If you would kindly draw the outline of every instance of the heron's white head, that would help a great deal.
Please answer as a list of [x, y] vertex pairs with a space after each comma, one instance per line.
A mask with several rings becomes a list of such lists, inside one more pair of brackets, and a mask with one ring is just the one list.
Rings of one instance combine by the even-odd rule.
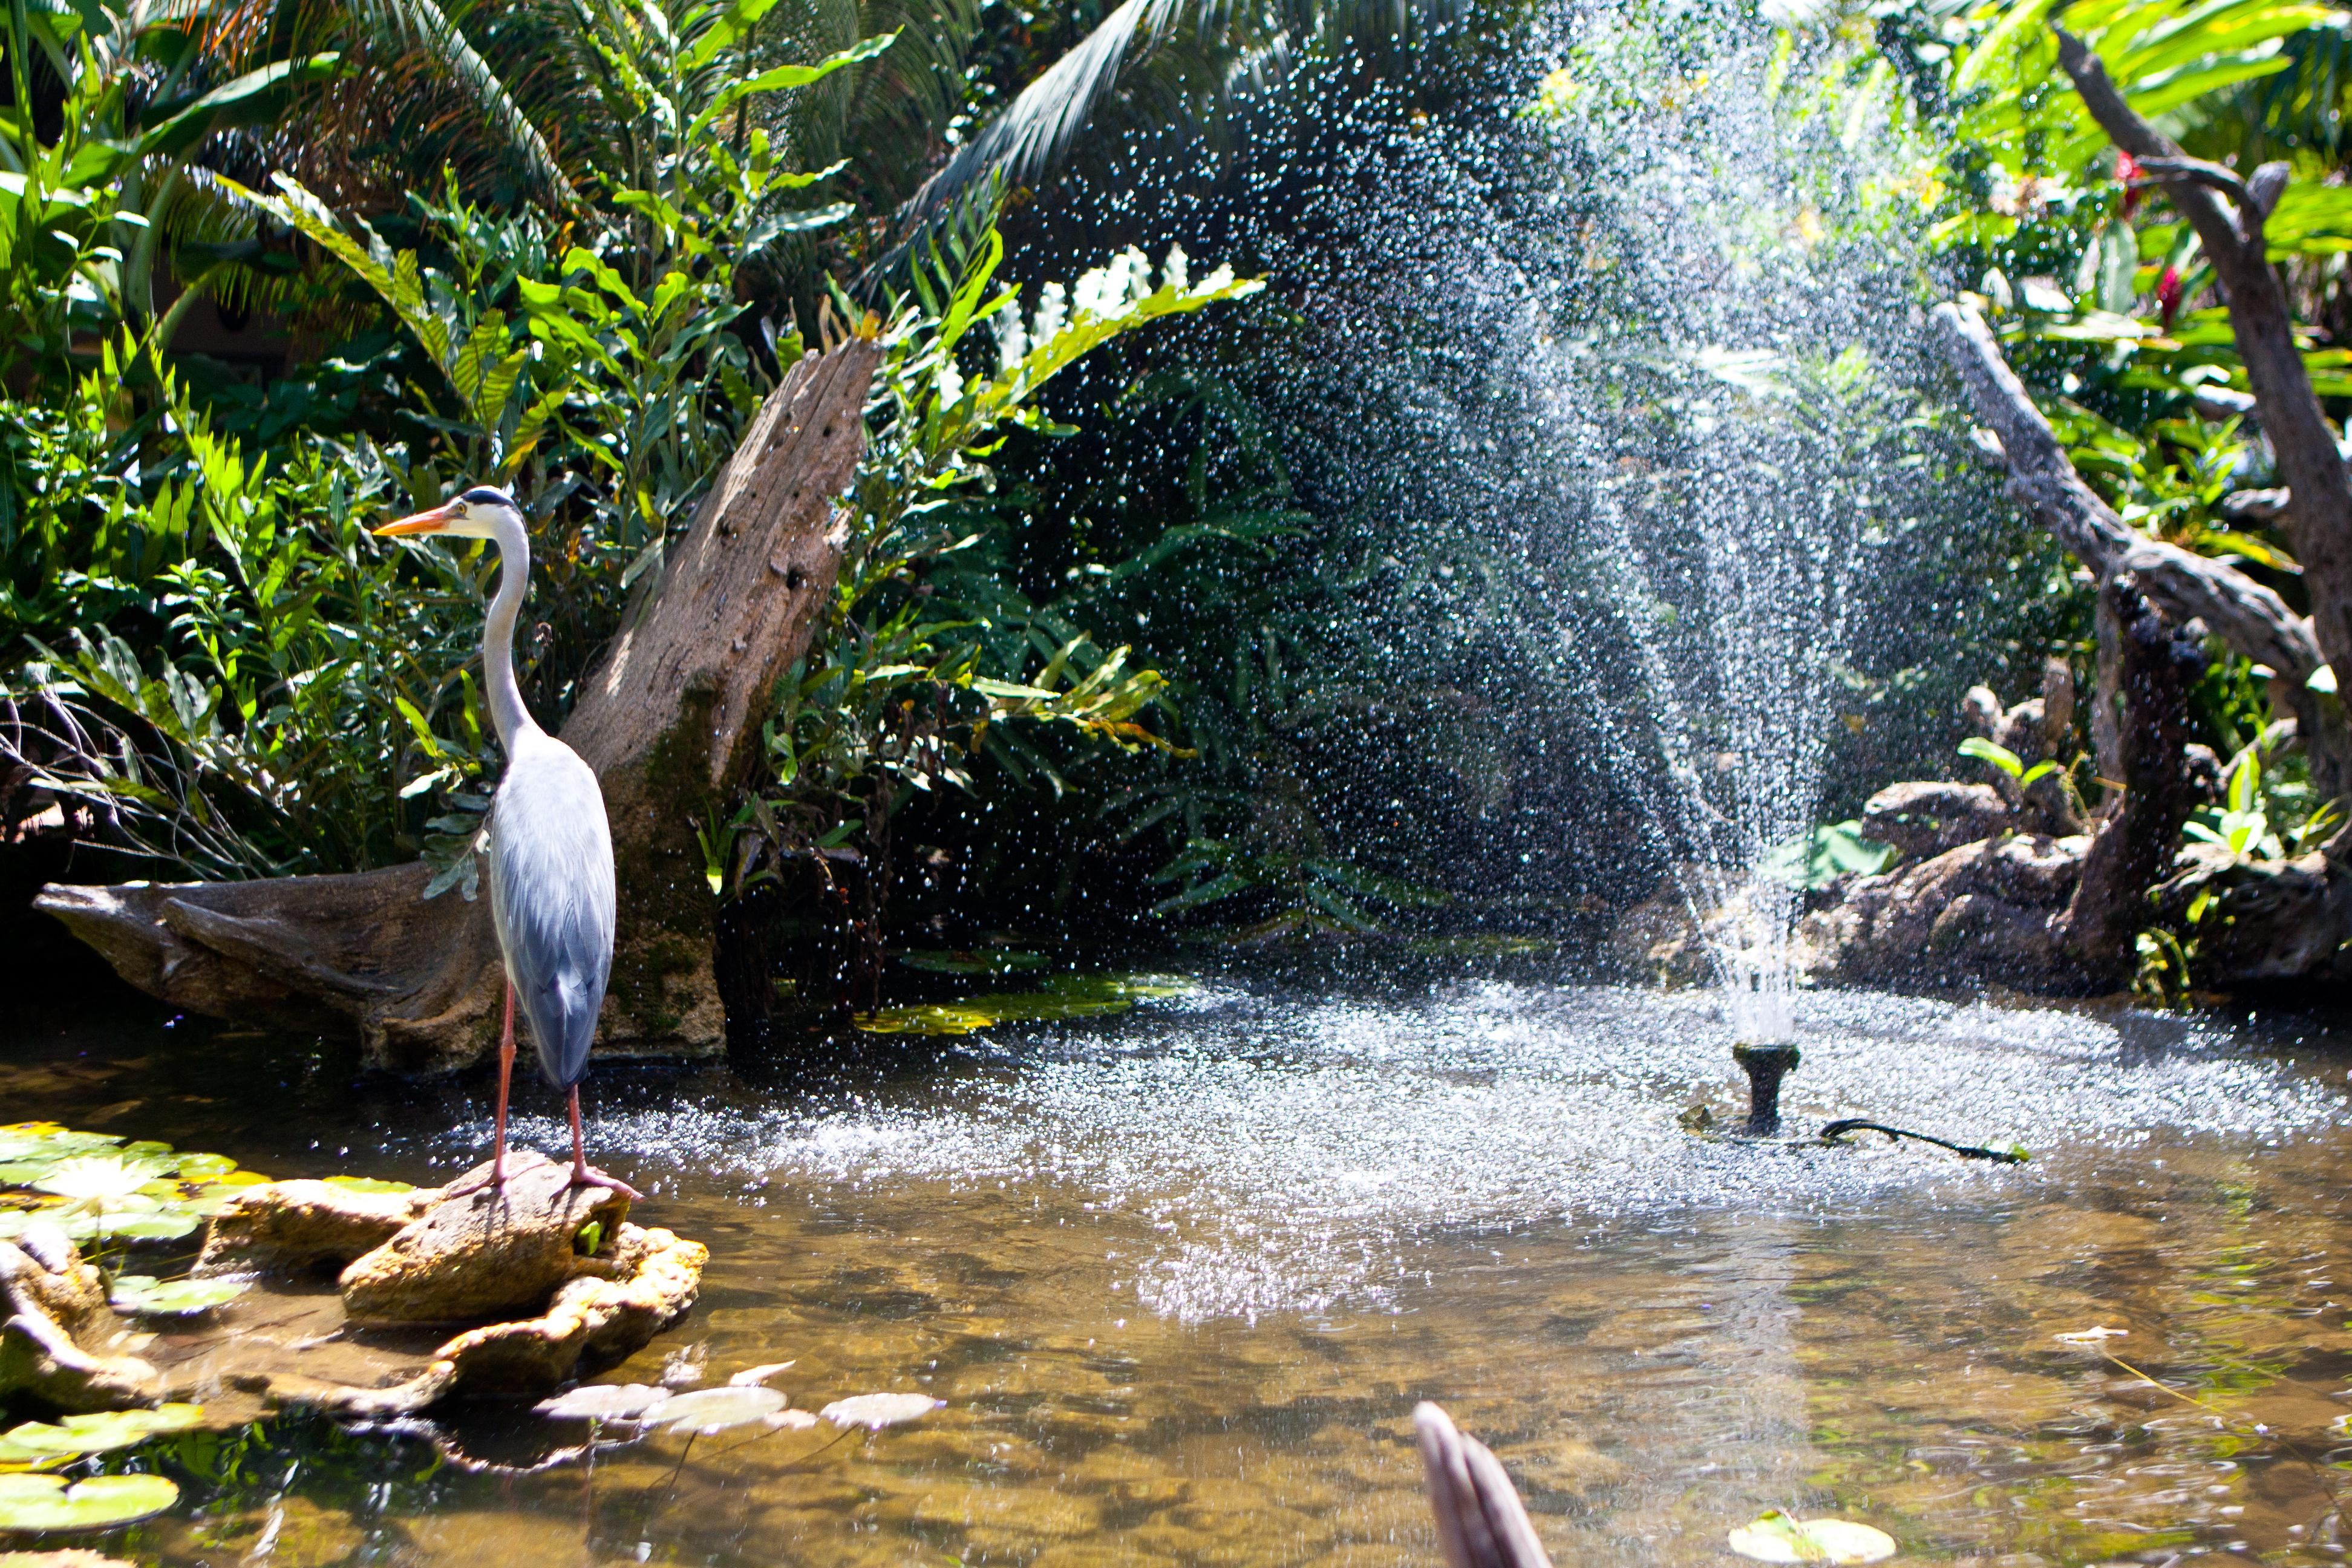
[[519, 507], [506, 492], [490, 486], [476, 486], [454, 497], [441, 506], [404, 518], [373, 530], [381, 537], [432, 534], [468, 538], [498, 538], [501, 523], [509, 521], [519, 529], [522, 521]]

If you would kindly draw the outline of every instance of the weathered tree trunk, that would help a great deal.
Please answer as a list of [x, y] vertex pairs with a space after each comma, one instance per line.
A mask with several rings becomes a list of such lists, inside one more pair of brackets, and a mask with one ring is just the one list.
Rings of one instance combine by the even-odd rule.
[[2119, 630], [2121, 800], [2093, 837], [2073, 897], [2053, 929], [2068, 956], [2092, 982], [2119, 984], [2129, 979], [2137, 964], [2135, 938], [2152, 920], [2147, 893], [2164, 878], [2193, 802], [2186, 760], [2189, 690], [2204, 665], [2201, 653], [2166, 626], [2128, 574], [2116, 574], [2100, 589]]
[[[858, 338], [797, 363], [764, 405], [652, 589], [633, 600], [625, 627], [586, 679], [562, 737], [598, 771], [613, 827], [620, 900], [616, 955], [596, 1048], [618, 1054], [709, 1055], [724, 1049], [725, 1021], [712, 962], [717, 917], [697, 827], [724, 820], [754, 764], [778, 680], [820, 630], [847, 534], [835, 509], [865, 448], [864, 405], [879, 348]], [[287, 878], [241, 883], [48, 887], [37, 902], [100, 951], [131, 983], [190, 1011], [297, 1029], [355, 1031], [372, 1065], [404, 1071], [440, 1071], [472, 1062], [496, 1044], [501, 971], [486, 900], [422, 899], [428, 869], [413, 864], [351, 876]]]

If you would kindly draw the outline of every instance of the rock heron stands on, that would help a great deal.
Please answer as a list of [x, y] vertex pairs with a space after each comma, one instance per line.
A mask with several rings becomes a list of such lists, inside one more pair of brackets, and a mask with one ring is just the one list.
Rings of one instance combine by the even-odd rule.
[[494, 1188], [503, 1183], [507, 1109], [515, 1051], [514, 1014], [520, 999], [543, 1074], [551, 1085], [566, 1092], [573, 1147], [572, 1182], [638, 1195], [624, 1183], [587, 1165], [578, 1099], [613, 961], [615, 921], [614, 860], [605, 807], [596, 774], [572, 750], [537, 725], [523, 704], [512, 661], [513, 631], [528, 585], [530, 555], [522, 515], [507, 493], [488, 486], [470, 489], [442, 505], [375, 529], [379, 536], [441, 535], [494, 540], [499, 551], [500, 581], [487, 616], [481, 647], [491, 715], [508, 762], [490, 812], [490, 906], [507, 976], [492, 1168], [483, 1184]]

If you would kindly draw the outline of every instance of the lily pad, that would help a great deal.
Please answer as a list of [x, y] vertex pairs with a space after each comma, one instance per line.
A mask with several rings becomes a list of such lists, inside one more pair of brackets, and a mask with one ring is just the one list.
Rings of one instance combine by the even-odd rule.
[[633, 1384], [615, 1385], [582, 1385], [556, 1397], [541, 1402], [534, 1407], [537, 1412], [552, 1419], [636, 1420], [650, 1409], [673, 1397], [666, 1390], [649, 1385]]
[[29, 1531], [67, 1531], [110, 1529], [130, 1524], [169, 1510], [179, 1500], [179, 1487], [168, 1479], [147, 1475], [104, 1476], [69, 1486], [62, 1478], [41, 1475], [0, 1475], [0, 1530]]
[[864, 1426], [873, 1431], [913, 1420], [943, 1407], [945, 1402], [932, 1397], [910, 1394], [874, 1393], [835, 1402], [824, 1407], [819, 1415], [841, 1427]]
[[1731, 1530], [1727, 1542], [1735, 1552], [1757, 1561], [1773, 1563], [1861, 1564], [1880, 1562], [1895, 1554], [1896, 1544], [1891, 1536], [1873, 1527], [1833, 1518], [1800, 1521], [1778, 1510], [1769, 1510], [1748, 1525]]
[[96, 1236], [132, 1241], [166, 1241], [183, 1238], [196, 1230], [199, 1221], [196, 1215], [184, 1211], [167, 1212], [121, 1211], [100, 1214], [90, 1226]]
[[644, 1411], [643, 1421], [669, 1426], [673, 1431], [706, 1436], [759, 1421], [785, 1408], [787, 1401], [782, 1393], [761, 1386], [720, 1386], [675, 1394]]
[[410, 1192], [415, 1190], [412, 1184], [392, 1180], [346, 1175], [337, 1175], [324, 1178], [325, 1184], [352, 1192], [373, 1194], [394, 1194]]
[[984, 949], [955, 952], [913, 951], [895, 954], [898, 963], [925, 972], [956, 974], [993, 974], [1042, 968], [1050, 961], [1046, 954], [1010, 949]]
[[203, 1424], [203, 1407], [191, 1404], [170, 1404], [155, 1408], [67, 1415], [58, 1424], [25, 1423], [0, 1435], [0, 1458], [20, 1462], [81, 1456], [131, 1447], [159, 1434], [187, 1430]]
[[728, 1380], [729, 1385], [740, 1386], [761, 1385], [796, 1364], [796, 1360], [775, 1363], [765, 1363], [740, 1370], [731, 1374]]
[[121, 1311], [152, 1316], [186, 1316], [210, 1311], [244, 1294], [250, 1287], [245, 1280], [184, 1279], [166, 1281], [144, 1275], [122, 1275], [116, 1278], [110, 1294], [111, 1304]]
[[0, 1162], [36, 1159], [56, 1160], [117, 1147], [122, 1140], [115, 1136], [77, 1131], [55, 1123], [17, 1123], [0, 1128]]
[[854, 1016], [853, 1025], [863, 1032], [937, 1035], [960, 1035], [1010, 1022], [1051, 1022], [1120, 1013], [1131, 1009], [1138, 1001], [1181, 995], [1192, 989], [1192, 982], [1166, 975], [1064, 975], [1046, 980], [1040, 990], [978, 996], [953, 1003], [892, 1007]]

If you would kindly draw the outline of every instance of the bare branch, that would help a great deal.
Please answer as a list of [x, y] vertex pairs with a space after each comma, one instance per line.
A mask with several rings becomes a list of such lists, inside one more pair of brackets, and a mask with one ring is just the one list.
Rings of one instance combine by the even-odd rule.
[[2246, 185], [2232, 171], [2210, 162], [2185, 156], [2162, 156], [2140, 160], [2140, 168], [2169, 185], [2186, 183], [2203, 185], [2227, 196], [2241, 208], [2251, 207], [2254, 201]]
[[[2285, 185], [2286, 171], [2268, 165], [2256, 172], [2236, 217], [2207, 184], [2185, 176], [2168, 184], [2170, 199], [2196, 228], [2228, 304], [2232, 333], [2282, 478], [2294, 500], [2284, 520], [2312, 597], [2315, 642], [2330, 661], [2352, 672], [2352, 479], [2302, 358], [2284, 289], [2267, 258], [2263, 220]], [[2117, 145], [2145, 166], [2182, 158], [2181, 150], [2135, 111], [2083, 40], [2056, 27], [2061, 62], [2094, 118]], [[2306, 741], [2342, 728], [2340, 710], [2330, 726], [2305, 723]]]
[[1990, 426], [2010, 463], [2009, 492], [2034, 513], [2064, 547], [2103, 581], [2120, 569], [2136, 574], [2142, 591], [2175, 626], [2200, 618], [2235, 651], [2274, 669], [2299, 688], [2322, 663], [2311, 624], [2296, 616], [2274, 591], [2228, 565], [2137, 533], [2083, 481], [2040, 411], [2009, 365], [1987, 323], [1971, 307], [1946, 302], [1933, 312], [1949, 356], [1969, 391], [1977, 416]]

